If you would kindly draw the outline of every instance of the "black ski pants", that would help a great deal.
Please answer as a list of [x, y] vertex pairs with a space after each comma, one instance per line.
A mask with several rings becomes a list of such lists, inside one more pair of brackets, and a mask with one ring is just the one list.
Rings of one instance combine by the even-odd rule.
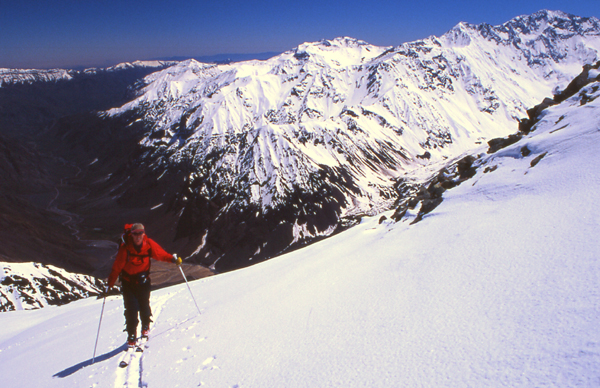
[[135, 281], [127, 281], [122, 278], [122, 288], [124, 304], [124, 312], [126, 324], [126, 329], [129, 334], [137, 335], [138, 317], [138, 312], [143, 327], [149, 325], [151, 316], [152, 314], [149, 302], [150, 294], [150, 280], [148, 277], [142, 284]]

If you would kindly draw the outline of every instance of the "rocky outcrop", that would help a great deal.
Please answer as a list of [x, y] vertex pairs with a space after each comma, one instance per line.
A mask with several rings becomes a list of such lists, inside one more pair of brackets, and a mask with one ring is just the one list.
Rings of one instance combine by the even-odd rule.
[[[474, 156], [467, 156], [457, 162], [443, 169], [433, 178], [424, 185], [414, 184], [402, 180], [395, 186], [400, 199], [396, 205], [396, 210], [391, 219], [397, 222], [406, 219], [409, 212], [419, 210], [413, 218], [411, 224], [421, 221], [425, 215], [429, 213], [442, 203], [444, 192], [475, 176], [478, 166], [478, 159]], [[598, 87], [594, 86], [587, 92], [581, 91], [589, 84], [600, 80], [600, 61], [593, 65], [585, 65], [581, 74], [574, 78], [567, 88], [552, 99], [546, 97], [543, 102], [527, 110], [529, 118], [520, 120], [519, 131], [504, 138], [495, 138], [488, 141], [488, 154], [492, 154], [504, 148], [517, 143], [535, 129], [535, 124], [541, 120], [547, 108], [554, 106], [580, 93], [579, 99], [581, 106], [597, 97], [586, 93], [594, 94], [598, 91]], [[530, 161], [530, 168], [535, 167], [548, 153], [544, 151]], [[526, 144], [519, 149], [522, 157], [528, 157], [532, 152]], [[485, 167], [484, 173], [491, 173], [497, 169], [496, 164]], [[565, 118], [562, 115], [556, 124]], [[552, 132], [562, 129], [558, 128]], [[380, 222], [384, 221], [383, 217]]]
[[[549, 107], [560, 103], [573, 96], [590, 83], [600, 80], [600, 73], [598, 70], [600, 67], [600, 62], [596, 62], [595, 64], [585, 64], [581, 73], [570, 82], [564, 90], [554, 95], [553, 98], [545, 98], [543, 102], [527, 110], [528, 118], [520, 119], [519, 132], [522, 134], [527, 134], [532, 131], [534, 126], [539, 120], [543, 111]], [[586, 100], [582, 100], [582, 104], [585, 104]]]
[[473, 156], [469, 155], [461, 159], [457, 162], [441, 170], [433, 179], [422, 185], [414, 186], [407, 190], [406, 183], [398, 194], [402, 199], [396, 210], [392, 216], [392, 219], [397, 222], [403, 220], [409, 210], [413, 210], [418, 209], [418, 212], [410, 224], [414, 224], [422, 220], [425, 215], [429, 213], [442, 203], [443, 199], [443, 193], [447, 190], [457, 186], [476, 175], [477, 169], [475, 163], [477, 159]]

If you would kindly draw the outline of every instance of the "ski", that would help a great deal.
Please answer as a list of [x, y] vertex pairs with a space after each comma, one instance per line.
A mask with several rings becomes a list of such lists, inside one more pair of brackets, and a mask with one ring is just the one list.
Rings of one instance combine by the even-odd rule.
[[148, 336], [140, 336], [136, 341], [135, 345], [129, 345], [125, 352], [127, 352], [121, 361], [120, 360], [119, 367], [124, 368], [130, 364], [136, 353], [140, 353], [144, 351], [144, 349], [148, 347], [147, 343], [148, 339]]
[[129, 346], [126, 351], [125, 354], [124, 358], [120, 361], [119, 366], [120, 368], [124, 368], [128, 366], [133, 356], [134, 351], [136, 348], [136, 346]]
[[146, 336], [141, 336], [136, 345], [136, 352], [143, 352], [144, 350], [147, 346], [148, 337]]

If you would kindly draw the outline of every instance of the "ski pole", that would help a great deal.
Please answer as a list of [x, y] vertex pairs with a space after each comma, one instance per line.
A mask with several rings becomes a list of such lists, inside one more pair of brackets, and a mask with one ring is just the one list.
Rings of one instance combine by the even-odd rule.
[[195, 305], [199, 313], [200, 314], [201, 314], [200, 310], [197, 304], [190, 287], [186, 277], [181, 267], [181, 265], [178, 265], [179, 268], [184, 279], [188, 289], [191, 295]]
[[103, 314], [104, 309], [105, 305], [106, 298], [106, 294], [105, 293], [103, 300], [102, 308], [100, 318], [97, 335], [95, 344], [94, 349], [94, 350], [92, 361], [92, 365], [95, 361], [95, 357], [97, 346], [100, 330]]

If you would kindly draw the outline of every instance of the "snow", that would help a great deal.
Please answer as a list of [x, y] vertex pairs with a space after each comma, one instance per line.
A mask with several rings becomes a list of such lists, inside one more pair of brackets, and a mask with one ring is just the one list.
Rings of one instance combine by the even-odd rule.
[[[592, 83], [575, 97], [548, 109], [530, 136], [489, 156], [486, 147], [477, 150], [479, 170], [474, 177], [444, 194], [444, 201], [418, 223], [410, 225], [410, 218], [396, 223], [376, 217], [365, 218], [359, 225], [308, 247], [242, 270], [190, 282], [191, 290], [203, 313], [199, 315], [185, 284], [152, 292], [154, 319], [149, 346], [126, 370], [118, 368], [124, 341], [122, 299], [114, 295], [106, 300], [95, 363], [91, 359], [103, 301], [88, 299], [62, 306], [0, 314], [0, 374], [3, 386], [83, 387], [134, 386], [163, 387], [392, 387], [600, 386], [600, 271], [598, 234], [600, 218], [597, 196], [600, 185], [600, 100], [599, 83]], [[581, 93], [592, 97], [582, 106]], [[532, 152], [527, 156], [521, 155], [524, 145]]]

